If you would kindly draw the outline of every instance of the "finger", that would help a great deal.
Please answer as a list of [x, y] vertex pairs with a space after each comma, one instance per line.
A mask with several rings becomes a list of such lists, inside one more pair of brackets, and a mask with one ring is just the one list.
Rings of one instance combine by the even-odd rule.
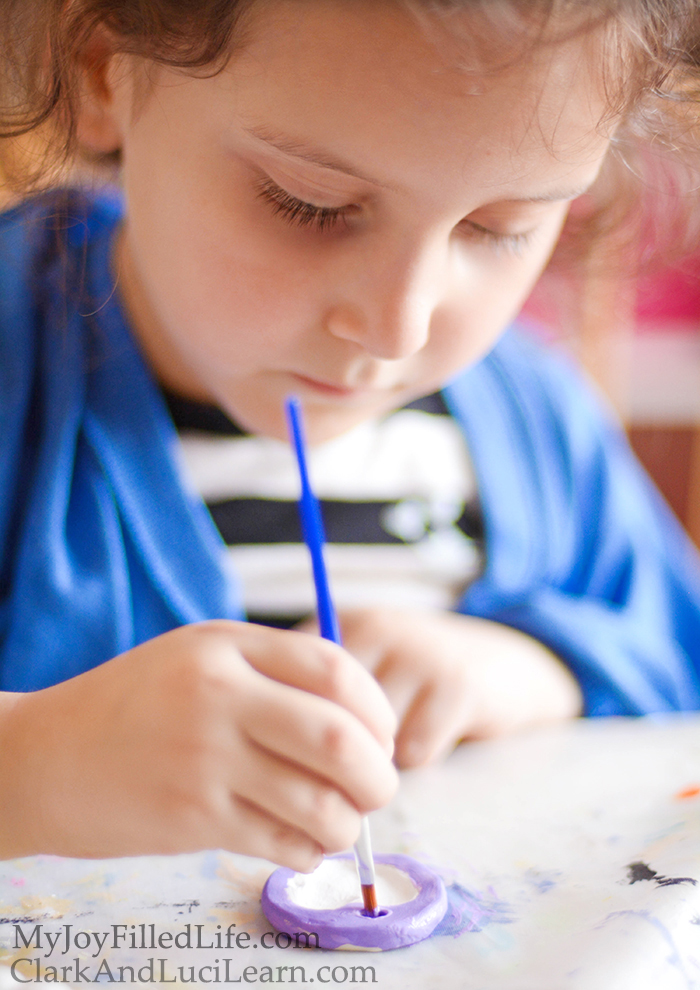
[[341, 791], [362, 814], [380, 807], [391, 799], [398, 785], [398, 778], [387, 754], [374, 737], [348, 712], [322, 698], [276, 682], [261, 678], [256, 694], [246, 705], [242, 727], [250, 739], [261, 747], [323, 778]]
[[388, 751], [393, 752], [393, 738], [396, 727], [395, 716], [383, 692], [374, 679], [350, 654], [337, 645], [319, 637], [289, 630], [278, 630], [247, 623], [230, 623], [235, 629], [235, 644], [251, 665], [262, 674], [277, 681], [327, 699], [344, 708], [360, 720]]
[[295, 631], [310, 635], [320, 635], [320, 628], [317, 620], [315, 617], [311, 617], [302, 621], [293, 627]]
[[464, 726], [469, 722], [468, 705], [464, 700], [455, 701], [459, 694], [449, 690], [449, 685], [431, 685], [417, 694], [399, 729], [396, 741], [396, 762], [399, 767], [408, 768], [422, 765], [450, 752], [464, 735]]
[[361, 816], [356, 808], [338, 788], [331, 785], [328, 781], [303, 771], [298, 766], [252, 744], [236, 781], [236, 794], [266, 813], [304, 833], [327, 853], [336, 852], [349, 848], [356, 840], [360, 830]]
[[285, 822], [281, 821], [247, 800], [233, 796], [232, 801], [232, 827], [217, 841], [221, 848], [251, 856], [259, 857], [300, 872], [312, 872], [323, 859], [323, 849], [304, 832]]
[[375, 669], [375, 677], [391, 705], [399, 725], [402, 724], [416, 699], [421, 683], [410, 668], [406, 669], [396, 663], [393, 655]]

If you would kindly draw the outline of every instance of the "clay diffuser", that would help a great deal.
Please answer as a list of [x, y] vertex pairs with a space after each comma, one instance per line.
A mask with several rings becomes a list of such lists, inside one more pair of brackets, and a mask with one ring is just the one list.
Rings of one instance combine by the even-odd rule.
[[397, 854], [376, 856], [379, 915], [371, 918], [364, 912], [356, 869], [351, 855], [328, 857], [312, 875], [300, 874], [286, 868], [278, 868], [269, 876], [262, 893], [262, 908], [267, 919], [276, 929], [291, 934], [317, 934], [319, 948], [330, 949], [384, 951], [415, 943], [428, 937], [442, 919], [447, 909], [447, 897], [442, 880], [427, 867], [408, 856]]

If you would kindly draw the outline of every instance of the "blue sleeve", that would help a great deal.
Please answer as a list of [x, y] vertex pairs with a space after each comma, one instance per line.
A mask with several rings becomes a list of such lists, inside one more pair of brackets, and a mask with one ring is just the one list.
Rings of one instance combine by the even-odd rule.
[[240, 618], [238, 587], [226, 570], [226, 549], [202, 501], [181, 484], [175, 434], [160, 394], [130, 334], [117, 297], [110, 265], [112, 238], [120, 213], [117, 197], [100, 195], [97, 199], [70, 192], [42, 196], [0, 216], [0, 690], [33, 691], [77, 675], [142, 642], [185, 623], [221, 617]]
[[636, 461], [621, 430], [568, 363], [512, 332], [483, 362], [452, 385], [446, 395], [466, 431], [479, 482], [486, 533], [486, 565], [483, 575], [468, 591], [459, 609], [516, 627], [543, 642], [566, 662], [582, 686], [586, 715], [628, 715], [700, 708], [700, 563], [691, 543]]
[[37, 351], [33, 322], [36, 306], [36, 287], [32, 285], [35, 252], [30, 227], [20, 211], [10, 211], [0, 217], [0, 638], [2, 630], [4, 612], [3, 605], [11, 579], [25, 479], [30, 470], [35, 445], [37, 406], [35, 394]]

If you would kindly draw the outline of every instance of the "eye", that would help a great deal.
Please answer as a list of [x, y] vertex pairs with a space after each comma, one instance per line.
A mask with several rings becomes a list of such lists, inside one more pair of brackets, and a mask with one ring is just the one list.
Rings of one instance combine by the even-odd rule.
[[353, 205], [338, 207], [323, 207], [304, 201], [293, 196], [279, 186], [267, 176], [257, 183], [257, 196], [271, 206], [274, 214], [282, 216], [284, 220], [292, 226], [312, 228], [320, 232], [331, 230], [341, 223], [345, 223], [348, 215], [358, 208]]
[[460, 226], [461, 230], [465, 232], [470, 239], [487, 243], [498, 251], [502, 250], [517, 257], [521, 257], [530, 244], [536, 231], [536, 227], [525, 232], [508, 234], [494, 231], [470, 220], [464, 220]]

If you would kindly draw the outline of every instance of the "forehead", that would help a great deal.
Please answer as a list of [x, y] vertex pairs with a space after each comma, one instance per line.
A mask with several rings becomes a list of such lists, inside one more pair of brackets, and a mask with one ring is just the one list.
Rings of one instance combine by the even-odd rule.
[[607, 139], [610, 127], [601, 123], [607, 112], [603, 78], [611, 69], [605, 62], [603, 32], [582, 32], [557, 43], [537, 45], [500, 71], [472, 69], [460, 40], [474, 23], [474, 15], [463, 15], [457, 32], [424, 30], [426, 26], [395, 2], [320, 0], [281, 0], [263, 4], [254, 18], [245, 51], [234, 60], [229, 69], [239, 83], [259, 81], [259, 107], [286, 124], [286, 129], [307, 128], [315, 118], [335, 147], [342, 148], [346, 136], [358, 126], [381, 147], [415, 141], [417, 127], [436, 155], [463, 150], [465, 161], [493, 158], [497, 147], [508, 145], [523, 168], [549, 152], [554, 159], [574, 164], [597, 152], [601, 135]]
[[[508, 197], [509, 187], [537, 181], [542, 171], [550, 168], [560, 175], [595, 164], [608, 142], [614, 121], [608, 120], [605, 87], [610, 74], [602, 31], [582, 32], [554, 43], [535, 46], [495, 71], [469, 62], [469, 51], [478, 62], [478, 37], [466, 46], [460, 45], [460, 32], [426, 30], [426, 25], [399, 4], [386, 0], [269, 0], [252, 6], [243, 47], [211, 82], [219, 97], [209, 112], [225, 124], [227, 115], [247, 126], [303, 140], [304, 144], [333, 151], [369, 174], [378, 170], [389, 185], [396, 166], [409, 181], [435, 181], [436, 163], [441, 163], [445, 181], [468, 169], [470, 180]], [[475, 16], [463, 14], [462, 37]]]

